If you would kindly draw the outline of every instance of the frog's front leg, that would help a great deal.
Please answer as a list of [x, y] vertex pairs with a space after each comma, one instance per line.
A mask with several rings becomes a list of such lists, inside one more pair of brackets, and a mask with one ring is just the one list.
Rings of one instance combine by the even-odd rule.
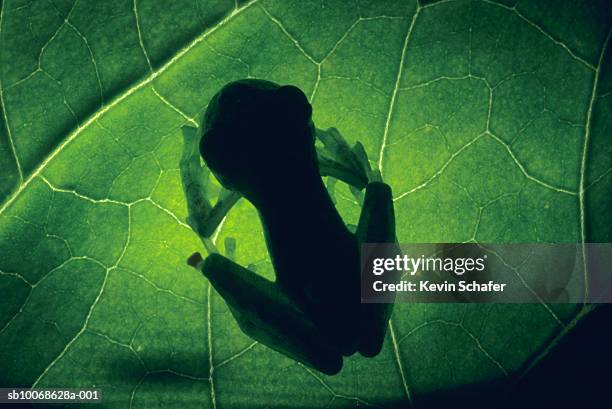
[[[391, 188], [383, 182], [371, 182], [366, 186], [366, 190], [356, 234], [357, 240], [360, 246], [365, 243], [382, 244], [381, 249], [385, 252], [391, 254], [385, 254], [386, 257], [394, 257], [397, 252], [396, 246], [388, 246], [396, 243], [395, 220]], [[359, 352], [366, 357], [376, 356], [381, 350], [387, 328], [388, 322], [392, 312], [394, 299], [390, 298], [386, 303], [361, 303], [361, 317], [360, 322], [362, 335], [359, 341]], [[396, 282], [399, 277], [393, 277]]]
[[243, 332], [249, 336], [267, 346], [319, 371], [330, 375], [339, 372], [342, 366], [342, 354], [330, 346], [319, 330], [303, 312], [281, 292], [277, 285], [221, 255], [212, 253], [204, 261], [199, 253], [194, 253], [188, 260], [189, 264], [204, 274], [226, 302]]
[[240, 197], [239, 193], [222, 188], [216, 203], [213, 207], [209, 200], [210, 195], [209, 182], [210, 171], [201, 165], [199, 148], [200, 128], [185, 126], [182, 129], [184, 140], [182, 157], [180, 163], [181, 180], [187, 202], [188, 212], [187, 222], [200, 237], [209, 251], [212, 245], [208, 239], [229, 211]]
[[323, 143], [323, 147], [317, 148], [317, 154], [320, 172], [321, 176], [328, 176], [343, 181], [355, 189], [360, 191], [364, 189], [369, 182], [374, 181], [381, 181], [380, 173], [376, 170], [372, 170], [363, 145], [358, 141], [351, 147], [336, 128], [330, 128], [325, 130], [320, 129], [316, 129], [315, 133], [317, 138]]
[[[333, 127], [326, 130], [316, 129], [316, 137], [323, 142], [324, 147], [317, 150], [321, 176], [329, 176], [347, 183], [355, 196], [363, 205], [355, 235], [359, 244], [370, 243], [396, 243], [395, 220], [391, 188], [383, 182], [379, 171], [371, 168], [363, 145], [358, 142], [351, 148], [339, 131]], [[361, 354], [368, 357], [376, 356], [381, 350], [387, 328], [387, 324], [393, 310], [393, 299], [386, 303], [367, 303], [361, 304], [360, 316], [361, 336], [358, 349]], [[384, 251], [393, 252], [388, 256], [393, 256], [397, 250], [394, 246], [383, 246]], [[365, 196], [361, 191], [365, 188]]]

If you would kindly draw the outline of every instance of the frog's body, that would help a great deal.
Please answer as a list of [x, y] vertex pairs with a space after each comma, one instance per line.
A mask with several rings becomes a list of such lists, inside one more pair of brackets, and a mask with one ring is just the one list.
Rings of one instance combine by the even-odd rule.
[[336, 209], [321, 178], [315, 147], [315, 129], [311, 119], [311, 107], [303, 93], [298, 88], [257, 80], [244, 80], [228, 84], [213, 98], [206, 113], [200, 151], [206, 163], [225, 188], [238, 192], [258, 209], [276, 278], [274, 284], [219, 255], [211, 255], [204, 261], [192, 259], [224, 298], [244, 331], [269, 346], [323, 372], [334, 373], [342, 367], [342, 358], [358, 351], [365, 356], [374, 356], [380, 351], [391, 306], [383, 304], [360, 304], [360, 242], [390, 242], [394, 240], [394, 222], [390, 188], [382, 182], [373, 182], [367, 186], [363, 212], [356, 234], [349, 231]]
[[264, 230], [267, 245], [276, 274], [276, 283], [323, 331], [329, 334], [343, 354], [348, 355], [353, 353], [357, 350], [360, 301], [360, 269], [359, 249], [355, 235], [347, 229], [337, 212], [320, 177], [318, 181], [314, 180], [294, 185], [288, 183], [288, 189], [280, 189], [275, 196], [268, 198], [273, 203], [280, 203], [280, 206], [259, 206], [259, 212]]

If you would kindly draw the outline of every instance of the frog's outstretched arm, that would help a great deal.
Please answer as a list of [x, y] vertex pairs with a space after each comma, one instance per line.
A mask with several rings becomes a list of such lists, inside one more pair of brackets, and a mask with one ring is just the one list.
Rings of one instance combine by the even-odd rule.
[[[351, 148], [337, 129], [330, 128], [326, 130], [316, 129], [316, 136], [323, 144], [323, 148], [317, 148], [318, 159], [321, 176], [329, 176], [343, 181], [349, 185], [353, 194], [362, 204], [362, 209], [355, 235], [359, 244], [368, 243], [396, 243], [395, 222], [391, 188], [383, 182], [379, 171], [372, 169], [362, 144], [358, 142]], [[358, 349], [361, 354], [368, 357], [377, 355], [381, 350], [387, 328], [387, 324], [393, 310], [393, 300], [389, 299], [387, 303], [366, 303], [361, 305], [361, 316], [360, 323], [362, 327], [360, 343]], [[398, 251], [396, 247], [383, 246], [384, 251], [394, 252], [388, 256], [393, 257]], [[365, 197], [362, 191], [365, 187]]]
[[184, 126], [182, 130], [184, 139], [183, 152], [180, 164], [180, 170], [183, 189], [187, 200], [188, 214], [187, 222], [202, 239], [210, 237], [226, 215], [240, 197], [238, 193], [222, 188], [215, 206], [210, 205], [207, 195], [209, 184], [210, 171], [200, 163], [199, 141], [201, 134], [199, 128]]
[[370, 180], [380, 181], [380, 175], [377, 171], [373, 171], [370, 166], [365, 150], [362, 144], [358, 142], [351, 148], [340, 133], [336, 128], [330, 128], [325, 130], [319, 129], [315, 129], [316, 137], [323, 143], [323, 147], [318, 147], [317, 152], [319, 167], [321, 176], [329, 176], [343, 181], [358, 190], [364, 189]]
[[[368, 243], [396, 243], [394, 212], [391, 189], [388, 185], [382, 182], [371, 182], [366, 187], [366, 191], [356, 235], [359, 244]], [[387, 323], [391, 315], [394, 300], [387, 300], [389, 303], [367, 303], [361, 304], [361, 318], [360, 323], [362, 327], [359, 351], [363, 356], [370, 357], [377, 355], [381, 350], [387, 327]], [[395, 251], [394, 247], [383, 246], [384, 251]]]
[[357, 238], [359, 243], [395, 243], [395, 220], [391, 188], [386, 183], [378, 181], [370, 182], [366, 187], [366, 191], [356, 233]]
[[259, 342], [319, 371], [330, 375], [339, 372], [342, 366], [342, 355], [338, 351], [331, 348], [315, 325], [283, 294], [275, 284], [219, 254], [209, 255], [204, 261], [199, 253], [195, 253], [187, 260], [189, 264], [204, 274], [226, 302], [243, 332]]

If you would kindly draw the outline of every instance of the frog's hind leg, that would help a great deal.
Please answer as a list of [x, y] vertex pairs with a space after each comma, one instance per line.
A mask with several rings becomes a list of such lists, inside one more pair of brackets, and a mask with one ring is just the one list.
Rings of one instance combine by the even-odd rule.
[[[395, 221], [391, 189], [387, 184], [380, 182], [372, 182], [367, 185], [361, 214], [356, 232], [356, 236], [359, 244], [368, 243], [396, 243], [395, 228]], [[362, 355], [369, 357], [377, 355], [381, 350], [390, 316], [393, 308], [393, 299], [388, 303], [361, 303], [361, 325], [359, 351]], [[384, 250], [390, 250], [387, 245]]]
[[247, 335], [269, 347], [321, 372], [332, 375], [339, 372], [342, 366], [342, 355], [328, 343], [321, 333], [311, 320], [285, 296], [275, 284], [219, 254], [211, 254], [204, 260], [195, 253], [188, 262], [203, 273], [226, 302], [240, 327]]

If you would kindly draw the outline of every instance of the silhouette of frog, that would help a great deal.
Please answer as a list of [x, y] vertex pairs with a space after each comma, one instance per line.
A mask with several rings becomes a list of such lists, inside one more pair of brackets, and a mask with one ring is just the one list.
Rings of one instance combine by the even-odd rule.
[[[371, 170], [364, 149], [359, 142], [351, 149], [335, 129], [317, 130], [311, 120], [312, 108], [303, 92], [294, 86], [280, 86], [271, 82], [251, 79], [233, 82], [222, 88], [210, 101], [200, 129], [184, 128], [185, 148], [181, 165], [181, 172], [190, 215], [188, 221], [211, 253], [204, 260], [198, 252], [189, 257], [188, 263], [203, 273], [226, 302], [243, 332], [258, 341], [308, 366], [327, 374], [334, 374], [341, 370], [344, 357], [358, 352], [367, 357], [376, 356], [381, 351], [392, 304], [362, 304], [360, 298], [360, 244], [367, 242], [386, 243], [395, 242], [395, 221], [390, 187], [380, 181], [380, 173]], [[272, 282], [218, 253], [209, 238], [225, 215], [241, 196], [258, 209], [276, 281]], [[363, 200], [359, 224], [353, 232], [344, 224], [321, 177], [327, 176], [347, 182], [355, 194]], [[207, 198], [208, 180], [207, 170], [201, 167], [198, 152], [223, 187], [215, 206], [211, 206]], [[324, 148], [315, 148], [316, 136], [323, 142]], [[358, 192], [365, 187], [365, 195]]]

